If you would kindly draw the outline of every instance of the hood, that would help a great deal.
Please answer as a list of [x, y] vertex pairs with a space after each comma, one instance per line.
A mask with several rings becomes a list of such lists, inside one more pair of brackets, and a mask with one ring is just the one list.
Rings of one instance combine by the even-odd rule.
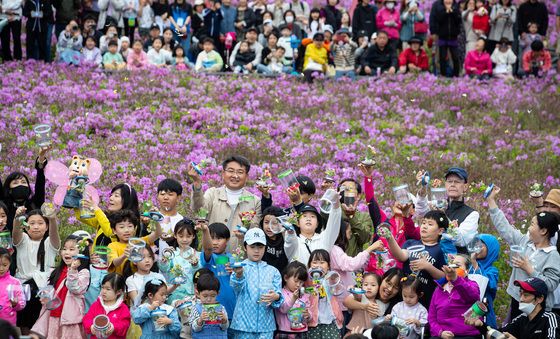
[[488, 234], [480, 234], [480, 239], [484, 242], [488, 249], [486, 258], [478, 260], [479, 264], [485, 272], [497, 261], [500, 251], [500, 245], [496, 237], [492, 235]]

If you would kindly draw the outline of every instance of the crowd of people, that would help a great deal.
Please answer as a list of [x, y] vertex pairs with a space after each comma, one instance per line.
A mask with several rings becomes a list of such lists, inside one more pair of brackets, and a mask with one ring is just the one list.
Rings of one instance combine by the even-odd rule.
[[[279, 174], [291, 206], [275, 206], [270, 192], [272, 175], [264, 175], [256, 181], [260, 197], [246, 189], [251, 166], [247, 159], [238, 155], [228, 157], [221, 165], [222, 186], [204, 189], [199, 166], [191, 163], [188, 173], [188, 194], [176, 179], [164, 178], [157, 186], [157, 207], [149, 201], [139, 202], [136, 190], [128, 183], [117, 183], [101, 209], [94, 196], [76, 184], [64, 190], [63, 207], [72, 209], [83, 228], [61, 239], [57, 207], [45, 195], [46, 179], [69, 175], [74, 184], [90, 174], [91, 163], [77, 156], [72, 160], [80, 175], [55, 172], [58, 166], [49, 167], [48, 148], [43, 148], [35, 161], [36, 177], [33, 191], [27, 174], [19, 172], [10, 173], [3, 182], [0, 213], [0, 334], [19, 339], [19, 333], [35, 338], [383, 338], [559, 338], [558, 315], [560, 311], [560, 255], [556, 246], [560, 217], [560, 189], [551, 189], [547, 195], [535, 188], [529, 193], [536, 206], [527, 233], [523, 233], [510, 224], [496, 202], [501, 190], [496, 186], [485, 191], [489, 215], [497, 235], [478, 233], [480, 212], [465, 204], [469, 175], [465, 169], [451, 166], [440, 179], [429, 178], [423, 170], [410, 180], [419, 181], [417, 194], [400, 190], [389, 216], [379, 206], [373, 180], [374, 165], [360, 163], [363, 178], [346, 178], [336, 182], [329, 174], [319, 179], [324, 195], [316, 200], [316, 182], [306, 175]], [[506, 245], [510, 248], [512, 269], [506, 292], [511, 298], [509, 317], [499, 325], [493, 305], [501, 281], [495, 264]], [[185, 195], [189, 195], [191, 215], [185, 216], [178, 212]], [[445, 196], [435, 196], [431, 188], [438, 188]], [[360, 212], [361, 202], [367, 205], [367, 212]]]
[[[21, 24], [25, 23], [27, 58], [51, 61], [52, 34], [56, 37], [56, 60], [69, 64], [90, 64], [110, 70], [135, 70], [150, 67], [170, 67], [198, 72], [222, 72], [274, 74], [304, 74], [308, 82], [316, 75], [332, 76], [336, 78], [428, 71], [447, 76], [467, 75], [481, 79], [492, 77], [509, 78], [528, 75], [542, 76], [552, 68], [551, 47], [547, 42], [549, 15], [546, 5], [538, 0], [527, 0], [517, 6], [510, 0], [435, 0], [429, 13], [424, 13], [417, 0], [375, 0], [359, 0], [354, 9], [340, 7], [337, 0], [327, 0], [323, 8], [313, 8], [303, 0], [275, 0], [273, 4], [263, 0], [252, 1], [241, 0], [235, 5], [229, 0], [195, 0], [193, 5], [186, 0], [177, 0], [171, 3], [165, 0], [2, 0], [0, 18], [2, 57], [3, 62], [22, 59]], [[558, 5], [556, 29], [560, 31], [560, 5]]]

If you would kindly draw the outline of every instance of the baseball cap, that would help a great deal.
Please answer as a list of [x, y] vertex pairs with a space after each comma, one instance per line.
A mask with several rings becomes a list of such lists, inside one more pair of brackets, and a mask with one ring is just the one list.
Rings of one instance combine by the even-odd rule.
[[248, 245], [252, 245], [256, 243], [266, 245], [266, 239], [265, 234], [263, 230], [259, 228], [250, 228], [246, 233], [244, 237], [244, 242]]
[[454, 174], [458, 176], [465, 181], [465, 184], [468, 180], [468, 174], [466, 170], [460, 167], [452, 167], [448, 169], [445, 175], [445, 177], [446, 179], [449, 175]]
[[548, 289], [545, 282], [538, 278], [532, 277], [523, 281], [521, 280], [516, 280], [514, 283], [515, 286], [519, 286], [523, 290], [531, 293], [538, 297], [539, 296], [546, 296], [548, 293]]
[[160, 26], [158, 24], [154, 23], [153, 23], [150, 28], [150, 30], [156, 29], [160, 30]]
[[249, 27], [246, 32], [247, 33], [252, 31], [256, 33], [257, 34], [259, 34], [259, 30], [254, 26], [250, 27]]
[[86, 239], [90, 242], [93, 243], [93, 240], [91, 236], [87, 231], [83, 230], [80, 230], [73, 232], [72, 235], [83, 239], [85, 238]]

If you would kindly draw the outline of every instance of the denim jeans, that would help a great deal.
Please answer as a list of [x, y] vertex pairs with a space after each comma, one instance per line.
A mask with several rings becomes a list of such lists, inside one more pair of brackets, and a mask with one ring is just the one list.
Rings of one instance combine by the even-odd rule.
[[355, 80], [356, 79], [356, 75], [354, 71], [354, 70], [341, 71], [337, 70], [336, 70], [334, 79], [337, 80], [343, 77], [347, 77], [351, 79], [351, 80]]

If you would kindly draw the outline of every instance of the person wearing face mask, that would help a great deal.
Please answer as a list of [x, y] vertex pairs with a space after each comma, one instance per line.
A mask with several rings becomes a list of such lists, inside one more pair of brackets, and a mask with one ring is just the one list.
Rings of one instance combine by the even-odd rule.
[[378, 12], [376, 16], [376, 24], [378, 31], [382, 30], [388, 33], [389, 41], [389, 46], [391, 46], [393, 50], [396, 50], [399, 41], [401, 25], [401, 19], [399, 11], [396, 10], [396, 4], [395, 0], [385, 0], [384, 5]]
[[[517, 280], [513, 283], [520, 288], [519, 297], [520, 300], [519, 307], [523, 313], [498, 330], [508, 339], [518, 338], [547, 339], [560, 338], [560, 327], [558, 327], [559, 317], [554, 313], [545, 311], [546, 298], [549, 290], [546, 283], [540, 279], [535, 277], [531, 277], [525, 280]], [[466, 317], [465, 323], [475, 327], [488, 339], [496, 330], [486, 326], [484, 322], [478, 318]]]
[[27, 210], [39, 209], [45, 200], [45, 185], [46, 181], [44, 171], [44, 169], [47, 164], [47, 154], [51, 147], [47, 148], [42, 148], [35, 162], [36, 178], [34, 190], [34, 194], [32, 195], [29, 178], [24, 174], [20, 172], [14, 172], [7, 176], [3, 185], [3, 191], [4, 201], [8, 207], [8, 214], [7, 226], [8, 230], [12, 231], [15, 214], [18, 207], [25, 206]]

